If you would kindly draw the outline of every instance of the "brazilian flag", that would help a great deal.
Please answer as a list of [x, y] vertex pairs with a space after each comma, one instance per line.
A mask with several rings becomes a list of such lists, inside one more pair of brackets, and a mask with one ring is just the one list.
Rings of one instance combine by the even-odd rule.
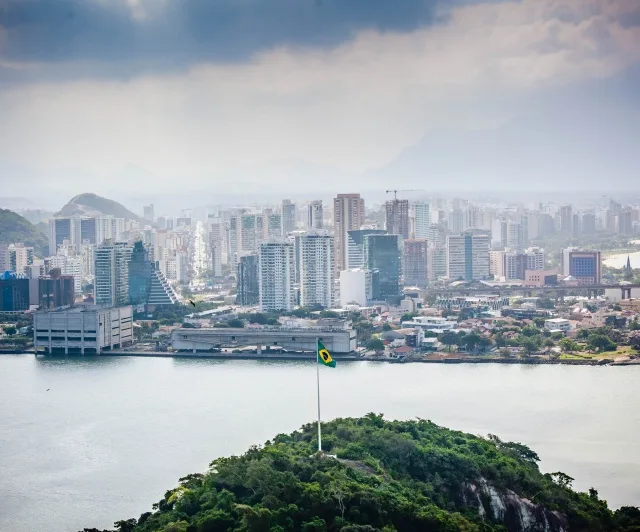
[[318, 363], [327, 366], [334, 368], [336, 367], [336, 361], [332, 357], [329, 352], [322, 343], [318, 339], [317, 346], [317, 353]]

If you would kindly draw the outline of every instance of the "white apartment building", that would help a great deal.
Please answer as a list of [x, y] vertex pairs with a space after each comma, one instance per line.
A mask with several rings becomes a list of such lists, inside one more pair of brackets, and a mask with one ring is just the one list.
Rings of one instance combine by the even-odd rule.
[[441, 278], [446, 277], [447, 273], [447, 250], [446, 246], [438, 245], [429, 246], [427, 250], [427, 260], [428, 262], [427, 269], [430, 281], [436, 281]]
[[372, 271], [364, 269], [352, 269], [348, 270], [344, 270], [340, 272], [340, 303], [343, 308], [350, 304], [356, 303], [361, 307], [366, 307], [373, 299]]
[[316, 200], [311, 202], [308, 206], [308, 217], [307, 224], [310, 229], [322, 229], [324, 224], [323, 219], [323, 205], [321, 200]]
[[128, 269], [128, 263], [130, 259], [132, 248], [127, 243], [107, 241], [95, 248], [95, 265], [94, 294], [95, 304], [113, 307], [129, 304]]
[[359, 230], [364, 222], [365, 218], [365, 206], [364, 201], [359, 194], [339, 194], [334, 200], [334, 275], [343, 270], [348, 269], [348, 237], [347, 232], [353, 230]]
[[332, 308], [332, 295], [334, 282], [333, 265], [333, 252], [334, 238], [327, 232], [315, 232], [301, 236], [299, 241], [300, 247], [300, 304], [304, 307], [310, 308], [316, 306], [320, 306], [324, 308]]
[[74, 291], [77, 295], [82, 293], [83, 267], [83, 258], [80, 256], [70, 254], [66, 255], [55, 255], [48, 258], [49, 269], [55, 268], [59, 268], [62, 275], [66, 275], [73, 276], [74, 280]]
[[295, 274], [295, 255], [294, 246], [292, 242], [281, 239], [262, 243], [259, 250], [259, 305], [261, 311], [293, 310], [295, 304], [294, 282]]
[[490, 244], [490, 236], [485, 234], [465, 233], [459, 235], [451, 235], [447, 236], [447, 277], [451, 280], [456, 280], [461, 279], [467, 281], [481, 280], [488, 279], [490, 275], [490, 260], [489, 256]]

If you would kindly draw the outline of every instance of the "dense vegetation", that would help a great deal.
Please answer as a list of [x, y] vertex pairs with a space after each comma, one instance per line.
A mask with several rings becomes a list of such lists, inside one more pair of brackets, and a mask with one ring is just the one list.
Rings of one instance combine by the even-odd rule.
[[0, 245], [23, 242], [26, 246], [33, 246], [36, 255], [42, 257], [46, 255], [48, 251], [48, 238], [43, 234], [31, 223], [26, 219], [14, 212], [9, 210], [0, 209]]
[[[192, 474], [180, 479], [180, 485], [170, 491], [148, 512], [135, 519], [116, 522], [114, 527], [121, 532], [302, 531], [464, 531], [521, 530], [523, 521], [521, 510], [514, 510], [511, 522], [507, 515], [513, 500], [522, 507], [520, 496], [534, 502], [528, 506], [541, 515], [540, 530], [550, 520], [557, 519], [569, 530], [603, 530], [640, 531], [640, 510], [628, 506], [612, 513], [593, 488], [588, 494], [571, 491], [571, 477], [562, 473], [542, 474], [537, 467], [538, 456], [522, 444], [502, 442], [495, 436], [483, 438], [441, 428], [429, 421], [384, 421], [381, 415], [369, 414], [361, 419], [339, 419], [323, 425], [323, 448], [338, 458], [315, 454], [316, 429], [313, 423], [289, 435], [280, 434], [261, 448], [253, 447], [245, 455], [213, 460], [207, 474]], [[474, 506], [467, 494], [482, 486], [491, 486], [506, 501], [507, 513], [500, 518], [488, 512], [482, 518], [478, 504], [491, 508], [488, 496]]]

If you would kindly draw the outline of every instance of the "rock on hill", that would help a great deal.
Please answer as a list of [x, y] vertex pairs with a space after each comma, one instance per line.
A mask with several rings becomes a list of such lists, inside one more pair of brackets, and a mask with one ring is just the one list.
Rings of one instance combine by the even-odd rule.
[[42, 257], [46, 256], [48, 249], [48, 241], [47, 237], [25, 218], [14, 212], [9, 210], [0, 209], [0, 245], [21, 242], [28, 246], [33, 246], [37, 256]]
[[542, 474], [537, 467], [538, 456], [522, 444], [501, 441], [494, 436], [483, 438], [442, 428], [429, 421], [384, 421], [382, 415], [369, 414], [361, 419], [339, 419], [323, 424], [323, 446], [330, 456], [316, 454], [316, 426], [312, 423], [289, 435], [280, 434], [260, 448], [254, 446], [245, 455], [213, 460], [208, 473], [187, 475], [141, 518], [115, 522], [116, 529], [134, 532], [171, 531], [283, 531], [389, 532], [446, 531], [557, 532], [571, 530], [600, 530], [637, 531], [640, 524], [640, 510], [629, 506], [612, 513], [594, 489], [588, 493], [577, 493], [570, 489], [572, 478], [562, 473]]
[[72, 198], [55, 216], [60, 217], [79, 215], [92, 216], [103, 215], [112, 215], [116, 217], [124, 218], [141, 221], [141, 218], [116, 201], [105, 198], [92, 193], [83, 193]]

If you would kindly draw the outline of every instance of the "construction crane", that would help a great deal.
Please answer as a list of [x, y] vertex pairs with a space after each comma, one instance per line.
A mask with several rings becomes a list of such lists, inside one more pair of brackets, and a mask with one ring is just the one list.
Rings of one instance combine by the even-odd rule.
[[393, 192], [394, 194], [394, 200], [397, 200], [397, 192], [413, 192], [424, 191], [424, 189], [405, 189], [401, 190], [387, 190], [385, 191], [387, 194]]

